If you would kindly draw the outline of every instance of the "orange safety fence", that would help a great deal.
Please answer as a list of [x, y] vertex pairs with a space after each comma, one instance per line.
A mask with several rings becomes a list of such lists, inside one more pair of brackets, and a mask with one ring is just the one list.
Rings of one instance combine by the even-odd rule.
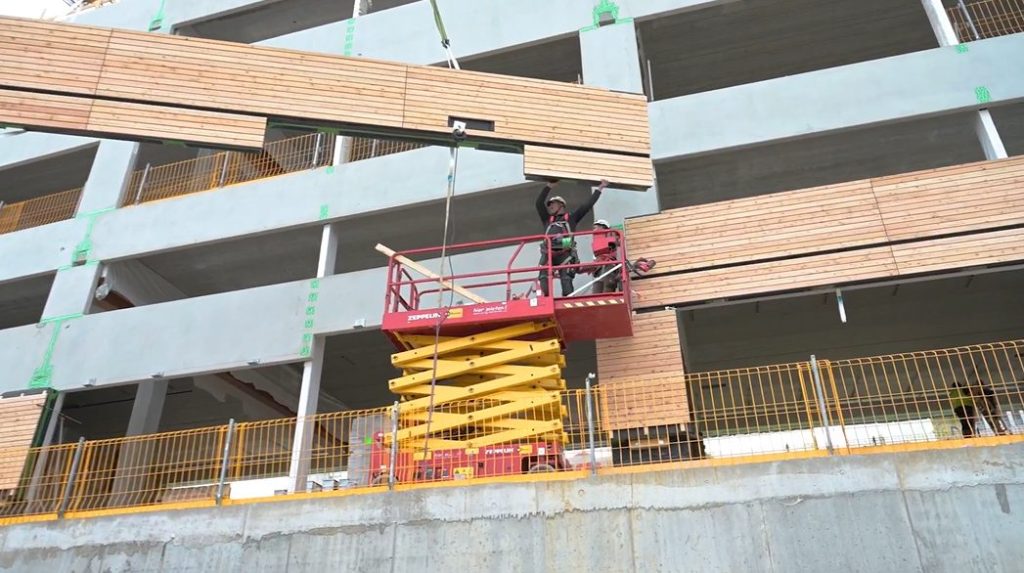
[[[394, 406], [225, 425], [181, 431], [0, 452], [0, 460], [25, 469], [0, 492], [0, 523], [121, 511], [133, 508], [234, 503], [289, 494], [338, 490], [373, 491], [443, 483], [541, 479], [539, 473], [570, 480], [589, 472], [641, 471], [676, 467], [665, 462], [702, 465], [850, 454], [906, 448], [961, 446], [1024, 440], [1024, 339], [947, 349], [834, 361], [824, 360], [647, 378], [627, 383], [616, 381], [581, 389], [532, 392], [510, 391], [483, 399], [444, 403], [431, 410]], [[514, 407], [502, 408], [505, 400], [515, 401]], [[428, 418], [432, 429], [422, 430]]]
[[67, 219], [74, 217], [81, 195], [82, 189], [78, 188], [14, 203], [0, 205], [0, 234], [8, 233], [39, 226]]
[[947, 13], [960, 42], [966, 42], [1017, 33], [1024, 32], [1024, 0], [967, 0], [947, 8]]
[[[133, 172], [121, 201], [121, 207], [189, 194], [280, 175], [332, 165], [334, 159], [336, 136], [324, 133], [315, 133], [268, 143], [260, 152], [220, 152], [174, 163], [140, 169]], [[75, 213], [83, 189], [78, 188], [10, 204], [0, 204], [0, 234], [12, 232], [72, 218]], [[403, 141], [353, 137], [345, 161], [354, 162], [421, 148], [426, 144]]]

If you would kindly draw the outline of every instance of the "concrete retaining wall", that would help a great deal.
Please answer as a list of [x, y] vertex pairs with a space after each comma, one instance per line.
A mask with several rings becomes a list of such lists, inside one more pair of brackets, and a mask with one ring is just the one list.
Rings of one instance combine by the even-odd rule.
[[0, 529], [0, 571], [385, 571], [492, 572], [517, 571], [885, 571], [1024, 571], [1024, 445], [1007, 446], [809, 460], [600, 477], [595, 479], [428, 489], [377, 495], [331, 497], [200, 510], [185, 510], [15, 526]]

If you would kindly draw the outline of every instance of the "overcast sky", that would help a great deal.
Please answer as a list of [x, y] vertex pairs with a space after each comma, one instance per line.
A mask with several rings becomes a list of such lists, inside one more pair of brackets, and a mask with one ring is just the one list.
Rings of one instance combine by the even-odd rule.
[[68, 5], [62, 0], [0, 0], [0, 15], [38, 18], [43, 16], [50, 17], [55, 17], [66, 13], [69, 9]]

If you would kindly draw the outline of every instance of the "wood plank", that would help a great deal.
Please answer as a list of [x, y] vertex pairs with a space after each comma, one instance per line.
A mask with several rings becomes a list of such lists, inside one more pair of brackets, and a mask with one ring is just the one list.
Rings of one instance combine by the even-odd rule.
[[654, 308], [677, 304], [701, 302], [723, 298], [778, 292], [807, 288], [836, 285], [851, 282], [892, 277], [897, 275], [896, 264], [889, 246], [832, 253], [726, 268], [663, 276], [634, 281], [633, 285], [640, 295], [640, 300], [633, 305], [637, 308]]
[[86, 129], [92, 103], [90, 99], [71, 96], [55, 95], [0, 89], [0, 125], [15, 126], [30, 129], [54, 129], [72, 131], [80, 131]]
[[612, 186], [617, 188], [647, 190], [653, 183], [653, 165], [648, 157], [624, 156], [598, 152], [553, 148], [531, 145], [524, 147], [524, 176], [528, 179], [538, 180], [559, 179], [569, 179], [596, 182], [606, 178]]
[[38, 425], [47, 396], [45, 392], [32, 395], [0, 398], [0, 420], [4, 420], [5, 433], [0, 434], [0, 490], [13, 489], [18, 487], [29, 450]]
[[911, 275], [920, 273], [952, 270], [973, 266], [1024, 261], [1024, 229], [1019, 228], [993, 232], [976, 234], [896, 245], [892, 247], [894, 258], [901, 275]]
[[88, 126], [89, 130], [163, 140], [178, 140], [188, 143], [246, 148], [256, 150], [263, 148], [266, 129], [266, 118], [195, 110], [176, 110], [172, 113], [162, 106], [105, 101], [99, 100], [93, 106]]

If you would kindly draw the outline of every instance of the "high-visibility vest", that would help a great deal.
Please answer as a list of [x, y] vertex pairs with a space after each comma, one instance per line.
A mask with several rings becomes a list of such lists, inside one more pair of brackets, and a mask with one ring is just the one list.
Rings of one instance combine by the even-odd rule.
[[949, 398], [953, 407], [969, 406], [973, 406], [974, 403], [972, 397], [962, 389], [958, 387], [955, 387], [949, 390]]

